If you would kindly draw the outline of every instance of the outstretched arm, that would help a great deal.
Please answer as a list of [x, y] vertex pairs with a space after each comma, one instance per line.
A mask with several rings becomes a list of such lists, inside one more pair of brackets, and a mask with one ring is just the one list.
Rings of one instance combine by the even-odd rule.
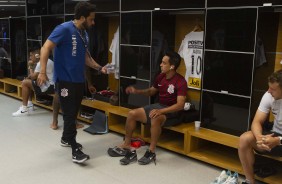
[[131, 86], [130, 86], [126, 88], [126, 93], [129, 94], [140, 94], [146, 96], [152, 96], [156, 94], [157, 94], [158, 90], [159, 89], [157, 89], [153, 87], [152, 87], [145, 89], [136, 89], [135, 87]]
[[106, 68], [99, 65], [90, 55], [89, 51], [86, 51], [85, 60], [86, 58], [86, 65], [90, 67], [91, 68], [95, 69], [105, 74], [107, 73]]

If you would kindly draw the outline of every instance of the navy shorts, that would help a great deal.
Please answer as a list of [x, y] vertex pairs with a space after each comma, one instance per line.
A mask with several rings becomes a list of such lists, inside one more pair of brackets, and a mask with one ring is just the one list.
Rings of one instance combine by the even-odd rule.
[[[165, 114], [166, 116], [166, 120], [163, 126], [165, 127], [166, 126], [171, 126], [176, 125], [181, 123], [180, 117], [179, 116], [179, 112], [176, 112], [172, 113]], [[156, 109], [161, 109], [167, 107], [167, 106], [157, 103], [149, 105], [143, 107], [145, 111], [147, 119], [147, 124], [151, 124], [151, 118], [149, 116], [151, 110]]]
[[35, 94], [39, 96], [39, 95], [43, 95], [54, 94], [55, 92], [55, 87], [54, 85], [50, 85], [46, 91], [44, 92], [42, 92], [40, 87], [37, 85], [37, 81], [35, 79], [34, 81], [33, 79], [32, 84]]

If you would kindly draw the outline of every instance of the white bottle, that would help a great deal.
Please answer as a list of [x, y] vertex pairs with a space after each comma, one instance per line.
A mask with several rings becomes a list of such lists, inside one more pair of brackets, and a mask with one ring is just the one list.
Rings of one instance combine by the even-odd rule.
[[48, 81], [45, 82], [45, 83], [40, 86], [41, 92], [46, 92], [50, 86], [50, 82]]

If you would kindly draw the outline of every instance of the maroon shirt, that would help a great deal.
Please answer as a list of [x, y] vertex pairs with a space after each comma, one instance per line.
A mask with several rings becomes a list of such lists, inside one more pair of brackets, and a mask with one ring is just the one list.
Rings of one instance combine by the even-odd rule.
[[159, 102], [160, 104], [169, 106], [173, 105], [177, 103], [177, 96], [186, 96], [187, 92], [187, 83], [184, 77], [181, 75], [177, 73], [171, 78], [170, 79], [166, 79], [166, 75], [163, 73], [162, 73], [157, 76], [155, 81], [153, 85], [153, 87], [159, 90]]

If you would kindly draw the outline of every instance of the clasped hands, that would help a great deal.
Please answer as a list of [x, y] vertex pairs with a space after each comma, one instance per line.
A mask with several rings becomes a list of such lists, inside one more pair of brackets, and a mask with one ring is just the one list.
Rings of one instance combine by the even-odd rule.
[[277, 142], [276, 137], [275, 138], [273, 133], [271, 134], [265, 135], [261, 135], [257, 140], [256, 145], [257, 143], [258, 148], [263, 149], [261, 150], [271, 151], [272, 148], [276, 146], [277, 146]]

